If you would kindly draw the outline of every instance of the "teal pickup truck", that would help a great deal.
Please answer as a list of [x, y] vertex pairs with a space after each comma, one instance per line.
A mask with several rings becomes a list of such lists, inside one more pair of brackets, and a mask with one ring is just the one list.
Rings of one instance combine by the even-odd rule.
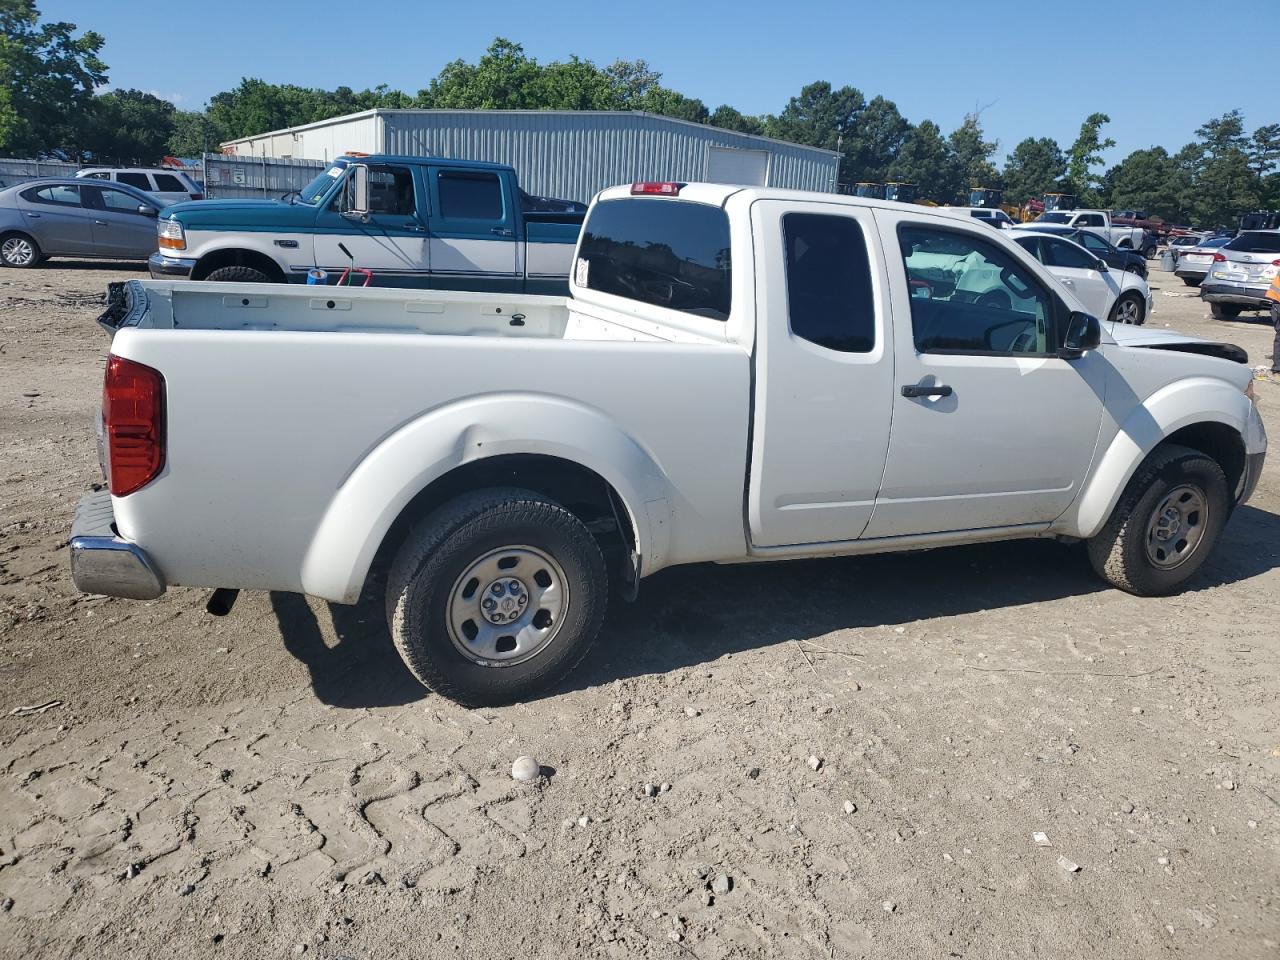
[[566, 292], [570, 262], [585, 213], [584, 204], [530, 196], [521, 189], [512, 166], [429, 157], [349, 155], [332, 162], [304, 188], [276, 200], [234, 199], [181, 203], [165, 209], [157, 223], [159, 251], [148, 261], [152, 277], [241, 282], [307, 282], [335, 282], [350, 266], [372, 272], [372, 285], [467, 290], [552, 293]]

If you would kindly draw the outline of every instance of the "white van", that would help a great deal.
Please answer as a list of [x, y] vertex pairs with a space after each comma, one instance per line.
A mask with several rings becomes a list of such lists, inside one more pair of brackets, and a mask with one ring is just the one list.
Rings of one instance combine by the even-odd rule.
[[86, 168], [76, 172], [76, 177], [109, 180], [137, 188], [171, 203], [204, 199], [203, 189], [185, 172], [175, 169], [147, 168]]

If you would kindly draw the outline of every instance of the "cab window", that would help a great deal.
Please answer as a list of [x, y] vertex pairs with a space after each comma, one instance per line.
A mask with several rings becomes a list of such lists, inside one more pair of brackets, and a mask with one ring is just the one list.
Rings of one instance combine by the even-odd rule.
[[1032, 273], [994, 244], [967, 232], [922, 225], [903, 225], [897, 232], [909, 287], [914, 343], [920, 353], [991, 355], [1053, 355], [1057, 346], [1053, 300]]
[[873, 350], [875, 338], [875, 322], [869, 254], [862, 229], [855, 219], [845, 216], [791, 213], [784, 216], [783, 227], [786, 249], [786, 275], [790, 326], [795, 335], [825, 348], [841, 352], [864, 353]]
[[453, 219], [491, 220], [495, 221], [504, 219], [501, 185], [497, 174], [442, 170], [438, 172], [437, 185], [441, 217]]

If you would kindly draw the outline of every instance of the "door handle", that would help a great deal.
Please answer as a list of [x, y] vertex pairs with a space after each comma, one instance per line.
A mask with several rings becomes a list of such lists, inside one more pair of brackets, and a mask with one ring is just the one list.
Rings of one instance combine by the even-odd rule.
[[930, 397], [947, 397], [952, 395], [954, 389], [948, 385], [902, 385], [901, 391], [902, 396], [909, 398]]
[[93, 222], [95, 225], [108, 226], [108, 222], [106, 221], [95, 219]]
[[514, 232], [511, 228], [495, 227], [490, 229], [492, 233], [499, 236], [509, 237], [514, 236]]
[[415, 222], [411, 222], [404, 225], [405, 229], [415, 232], [425, 232], [425, 227]]
[[41, 214], [32, 212], [29, 212], [25, 215], [29, 218], [34, 219], [39, 219], [41, 216]]
[[1069, 278], [1062, 278], [1062, 283], [1067, 286], [1074, 286], [1074, 281]]

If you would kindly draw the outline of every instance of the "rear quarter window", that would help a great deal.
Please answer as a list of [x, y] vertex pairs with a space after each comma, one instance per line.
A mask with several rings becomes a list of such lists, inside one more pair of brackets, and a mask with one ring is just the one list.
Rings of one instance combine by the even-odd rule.
[[721, 208], [687, 201], [658, 199], [624, 199], [599, 202], [592, 210], [583, 229], [575, 275], [578, 286], [723, 322], [729, 317], [731, 302], [731, 270], [729, 218]]

